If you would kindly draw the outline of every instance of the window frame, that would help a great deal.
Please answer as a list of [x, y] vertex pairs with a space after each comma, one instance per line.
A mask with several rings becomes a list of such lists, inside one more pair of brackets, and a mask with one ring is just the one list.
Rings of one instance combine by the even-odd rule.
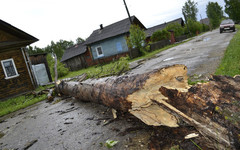
[[[103, 50], [101, 46], [98, 46], [94, 49], [96, 49], [97, 57], [103, 57], [104, 55]], [[101, 48], [102, 54], [99, 54], [98, 49], [99, 48]]]
[[[19, 76], [15, 63], [13, 59], [14, 58], [10, 58], [10, 59], [1, 60], [1, 64], [4, 72], [5, 78], [5, 79], [9, 79], [14, 78]], [[16, 74], [17, 75], [11, 76], [9, 77], [7, 74], [6, 69], [4, 65], [5, 64], [3, 63], [8, 61], [12, 61], [13, 67]]]

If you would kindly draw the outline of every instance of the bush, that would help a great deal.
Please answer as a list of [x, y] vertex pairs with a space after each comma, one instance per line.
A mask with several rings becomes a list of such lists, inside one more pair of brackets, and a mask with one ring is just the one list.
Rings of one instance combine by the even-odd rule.
[[203, 28], [201, 23], [196, 21], [190, 20], [189, 19], [188, 24], [190, 32], [194, 35], [196, 35], [197, 31], [200, 33], [201, 31], [202, 33], [202, 28]]
[[135, 48], [139, 50], [142, 56], [143, 55], [145, 54], [145, 47], [144, 49], [146, 36], [145, 33], [145, 31], [137, 25], [131, 25], [130, 30], [129, 29], [130, 34], [129, 37], [126, 38], [127, 44], [129, 48]]
[[183, 35], [184, 35], [184, 28], [178, 23], [172, 23], [168, 25], [167, 24], [166, 30], [168, 31], [170, 30], [174, 31], [175, 37], [177, 37]]
[[[61, 63], [58, 59], [57, 62], [57, 67], [58, 77], [62, 77], [68, 74], [69, 70], [69, 69], [65, 67], [63, 63]], [[51, 54], [48, 54], [47, 56], [47, 60], [50, 70], [52, 78], [53, 77], [55, 77], [55, 68], [54, 70], [55, 61], [52, 57]]]
[[161, 30], [157, 30], [156, 33], [155, 31], [151, 37], [151, 41], [154, 42], [160, 41], [165, 39], [169, 39], [170, 33], [165, 29]]

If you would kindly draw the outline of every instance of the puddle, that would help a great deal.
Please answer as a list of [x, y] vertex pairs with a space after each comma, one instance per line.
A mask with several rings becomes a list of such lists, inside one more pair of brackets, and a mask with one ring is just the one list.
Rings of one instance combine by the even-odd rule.
[[210, 40], [212, 38], [207, 37], [209, 38], [204, 38], [203, 41], [206, 42]]
[[173, 58], [175, 57], [171, 57], [166, 59], [162, 60], [164, 61], [167, 61], [175, 59]]

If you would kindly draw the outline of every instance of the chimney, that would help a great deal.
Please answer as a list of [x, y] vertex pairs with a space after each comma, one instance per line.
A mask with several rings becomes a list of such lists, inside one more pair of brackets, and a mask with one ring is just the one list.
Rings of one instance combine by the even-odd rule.
[[103, 24], [100, 24], [100, 30], [104, 29], [103, 28]]

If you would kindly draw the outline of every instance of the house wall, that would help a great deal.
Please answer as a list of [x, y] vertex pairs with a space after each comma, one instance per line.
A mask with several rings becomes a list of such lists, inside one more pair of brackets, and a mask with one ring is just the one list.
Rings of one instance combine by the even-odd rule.
[[[128, 49], [127, 44], [125, 39], [125, 35], [121, 35], [119, 36], [113, 37], [96, 43], [92, 44], [91, 45], [91, 49], [92, 55], [94, 60], [99, 59], [104, 57], [104, 58], [119, 54], [128, 52]], [[102, 49], [104, 56], [102, 57], [98, 57], [96, 50], [97, 46], [98, 47], [101, 46], [102, 48]], [[117, 48], [117, 43], [120, 43], [122, 48], [122, 51], [118, 51]]]
[[2, 65], [0, 63], [0, 99], [2, 99], [19, 94], [29, 91], [34, 89], [34, 86], [32, 84], [31, 79], [29, 75], [28, 70], [26, 66], [26, 64], [24, 60], [23, 55], [20, 48], [19, 49], [11, 50], [3, 52], [0, 52], [0, 61], [12, 58], [13, 59], [17, 69], [19, 76], [14, 78], [9, 79], [5, 79], [5, 77]]
[[79, 55], [79, 56], [74, 57], [68, 60], [64, 61], [64, 64], [66, 64], [66, 67], [70, 69], [72, 71], [74, 71], [87, 67], [87, 64], [86, 63], [83, 55]]

